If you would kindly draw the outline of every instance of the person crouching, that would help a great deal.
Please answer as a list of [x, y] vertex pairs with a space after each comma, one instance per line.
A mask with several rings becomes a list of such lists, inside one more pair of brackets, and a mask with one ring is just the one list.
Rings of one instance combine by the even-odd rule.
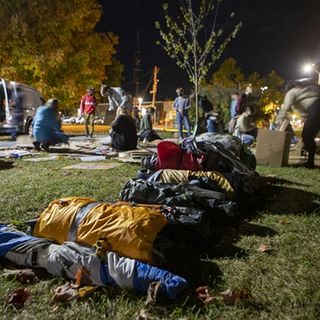
[[49, 146], [54, 145], [60, 143], [68, 143], [69, 136], [64, 133], [61, 129], [61, 122], [59, 118], [58, 107], [58, 101], [55, 97], [47, 101], [46, 104], [38, 108], [32, 125], [33, 135], [35, 140], [33, 144], [36, 150], [40, 151], [42, 149], [49, 152]]

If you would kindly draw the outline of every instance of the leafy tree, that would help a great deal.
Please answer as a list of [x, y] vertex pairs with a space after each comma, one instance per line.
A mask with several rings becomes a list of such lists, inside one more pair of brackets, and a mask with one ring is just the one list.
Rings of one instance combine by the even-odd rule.
[[106, 85], [108, 86], [115, 87], [121, 86], [121, 83], [123, 79], [124, 66], [116, 59], [114, 57], [112, 60], [112, 64], [110, 65], [106, 65], [105, 68], [105, 78], [102, 82]]
[[[204, 80], [209, 70], [220, 57], [228, 44], [235, 36], [239, 30], [241, 23], [237, 24], [233, 29], [226, 34], [224, 29], [217, 26], [217, 16], [219, 5], [222, 0], [182, 0], [180, 7], [180, 15], [171, 17], [169, 13], [169, 7], [166, 2], [163, 6], [165, 17], [165, 25], [163, 28], [158, 21], [155, 26], [159, 29], [162, 40], [162, 46], [170, 57], [175, 60], [178, 66], [186, 71], [189, 77], [190, 82], [194, 85], [196, 116], [196, 124], [194, 134], [196, 133], [199, 119], [198, 96], [201, 82]], [[229, 17], [233, 17], [233, 12]]]
[[230, 119], [230, 114], [229, 110], [230, 98], [231, 94], [235, 91], [241, 92], [245, 88], [248, 83], [241, 69], [237, 64], [237, 61], [233, 58], [228, 58], [221, 64], [217, 71], [212, 74], [210, 81], [203, 85], [201, 90], [201, 94], [206, 95], [210, 99], [214, 106], [216, 110], [220, 115], [224, 123], [228, 122]]
[[273, 117], [274, 113], [283, 99], [282, 84], [283, 86], [283, 79], [274, 71], [263, 77], [255, 71], [246, 78], [243, 74], [240, 67], [237, 66], [236, 60], [232, 58], [229, 58], [224, 61], [216, 72], [211, 76], [211, 81], [202, 86], [201, 92], [206, 95], [213, 103], [216, 109], [221, 115], [225, 122], [230, 119], [229, 111], [230, 95], [233, 91], [243, 92], [248, 85], [252, 86], [253, 92], [249, 97], [247, 102], [255, 112], [259, 120], [264, 121], [268, 121]]
[[60, 99], [65, 106], [70, 107], [79, 101], [81, 95], [87, 86], [98, 86], [105, 77], [105, 65], [111, 65], [112, 59], [118, 39], [113, 33], [100, 34], [93, 31], [101, 15], [101, 8], [96, 0], [18, 0], [12, 1], [0, 0], [0, 73], [2, 77], [32, 85], [42, 92], [46, 98], [54, 96]]
[[263, 119], [268, 121], [273, 119], [277, 110], [280, 106], [282, 102], [284, 95], [283, 90], [283, 85], [284, 81], [275, 71], [271, 71], [263, 80], [264, 86], [260, 88], [262, 89], [261, 96], [261, 103], [262, 107], [261, 107], [263, 115]]
[[231, 58], [226, 59], [220, 66], [218, 70], [213, 74], [211, 81], [213, 85], [218, 84], [226, 88], [236, 90], [240, 90], [245, 86], [245, 82], [244, 75], [242, 72], [241, 68], [237, 65], [237, 61], [233, 58], [229, 57]]
[[215, 111], [218, 112], [224, 124], [228, 122], [230, 120], [229, 109], [230, 100], [230, 96], [233, 91], [231, 88], [227, 88], [217, 83], [213, 84], [209, 83], [205, 85], [204, 85], [201, 90], [201, 95], [206, 95], [208, 98], [213, 104]]
[[264, 87], [264, 80], [258, 72], [254, 72], [248, 76], [247, 81], [247, 85], [249, 84], [252, 88], [252, 89], [255, 94], [261, 91], [261, 88]]

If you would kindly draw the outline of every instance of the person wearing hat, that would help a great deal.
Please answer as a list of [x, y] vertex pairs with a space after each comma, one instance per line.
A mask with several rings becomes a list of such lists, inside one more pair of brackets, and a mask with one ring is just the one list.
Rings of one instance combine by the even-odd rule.
[[40, 151], [42, 149], [49, 152], [49, 146], [54, 145], [58, 143], [68, 143], [69, 136], [62, 132], [61, 127], [61, 122], [59, 118], [58, 107], [58, 101], [55, 97], [47, 101], [44, 105], [38, 108], [35, 116], [33, 120], [32, 129], [33, 135], [35, 140], [33, 144], [36, 150]]
[[283, 104], [277, 115], [275, 122], [278, 128], [284, 120], [288, 119], [288, 115], [293, 108], [297, 111], [306, 119], [304, 125], [301, 136], [304, 144], [304, 148], [308, 151], [308, 158], [306, 164], [306, 168], [314, 168], [314, 161], [316, 149], [315, 137], [320, 130], [320, 86], [316, 84], [305, 81], [297, 81], [286, 84], [286, 94], [284, 98]]
[[88, 88], [86, 93], [82, 98], [80, 104], [80, 110], [81, 114], [84, 118], [84, 122], [86, 131], [86, 136], [91, 138], [93, 137], [94, 129], [94, 124], [95, 112], [97, 104], [96, 97], [94, 96], [94, 92], [95, 92], [94, 88]]

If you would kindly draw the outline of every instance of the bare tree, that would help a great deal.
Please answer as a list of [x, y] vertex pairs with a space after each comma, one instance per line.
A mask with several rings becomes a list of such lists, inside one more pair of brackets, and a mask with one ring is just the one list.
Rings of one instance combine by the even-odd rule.
[[227, 33], [223, 32], [227, 27], [227, 21], [235, 15], [232, 12], [221, 27], [218, 27], [217, 18], [218, 17], [219, 5], [222, 0], [181, 0], [180, 11], [180, 15], [171, 17], [169, 14], [169, 7], [167, 3], [162, 4], [165, 14], [165, 19], [164, 26], [161, 26], [159, 22], [156, 22], [156, 28], [159, 29], [160, 35], [163, 41], [158, 42], [172, 59], [176, 60], [177, 65], [186, 71], [189, 77], [190, 82], [194, 85], [196, 116], [195, 130], [194, 128], [194, 136], [197, 131], [199, 116], [198, 95], [200, 91], [200, 84], [205, 78], [209, 70], [220, 57], [224, 51], [231, 39], [235, 37], [241, 26], [241, 22], [231, 28], [232, 30]]

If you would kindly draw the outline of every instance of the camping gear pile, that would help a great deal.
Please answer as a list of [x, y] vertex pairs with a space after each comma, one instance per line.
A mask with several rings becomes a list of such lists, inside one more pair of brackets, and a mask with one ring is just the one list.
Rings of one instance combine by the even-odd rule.
[[40, 267], [46, 269], [50, 274], [75, 279], [79, 269], [83, 270], [82, 284], [98, 286], [113, 285], [125, 288], [134, 288], [145, 294], [149, 285], [155, 281], [160, 282], [160, 291], [164, 297], [173, 299], [187, 287], [187, 280], [157, 266], [166, 262], [166, 251], [168, 244], [175, 247], [177, 230], [188, 235], [189, 240], [200, 246], [209, 244], [214, 237], [214, 230], [220, 223], [228, 223], [240, 218], [236, 200], [238, 196], [254, 192], [259, 185], [259, 176], [252, 167], [247, 166], [233, 150], [241, 150], [231, 141], [227, 147], [220, 141], [196, 141], [192, 139], [185, 139], [180, 146], [170, 141], [162, 141], [157, 146], [157, 153], [143, 158], [137, 177], [128, 181], [120, 192], [120, 202], [109, 203], [88, 198], [70, 197], [52, 201], [36, 220], [30, 223], [32, 236], [11, 229], [5, 225], [0, 225], [0, 256], [20, 265], [31, 267]]
[[124, 288], [133, 288], [146, 295], [150, 283], [155, 281], [161, 283], [159, 294], [161, 294], [166, 298], [174, 299], [186, 286], [186, 280], [169, 272], [134, 259], [124, 258], [113, 252], [107, 252], [103, 250], [97, 254], [93, 248], [80, 245], [72, 241], [67, 241], [60, 244], [51, 239], [34, 237], [13, 229], [0, 223], [0, 257], [3, 257], [10, 261], [22, 266], [45, 269], [51, 275], [75, 280], [81, 270], [82, 274], [81, 281], [82, 285], [99, 286], [114, 285]]

